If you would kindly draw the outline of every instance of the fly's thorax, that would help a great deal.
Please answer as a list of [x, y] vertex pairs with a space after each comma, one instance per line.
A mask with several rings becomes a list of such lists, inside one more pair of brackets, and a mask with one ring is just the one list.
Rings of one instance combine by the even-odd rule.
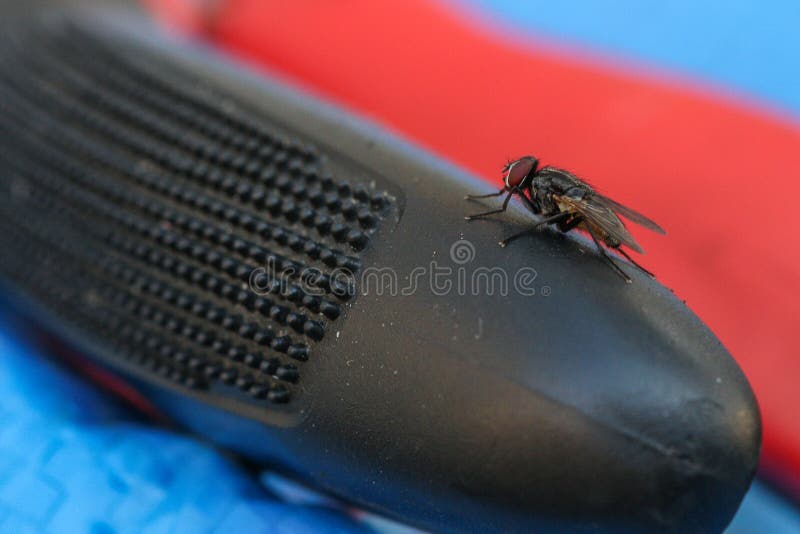
[[574, 174], [566, 170], [548, 166], [541, 168], [538, 174], [541, 179], [541, 183], [546, 185], [553, 193], [560, 194], [564, 194], [568, 191], [578, 189], [589, 193], [594, 191], [589, 185]]
[[550, 189], [541, 187], [536, 189], [535, 188], [536, 199], [541, 207], [543, 216], [548, 216], [553, 215], [561, 211], [560, 207], [556, 202]]

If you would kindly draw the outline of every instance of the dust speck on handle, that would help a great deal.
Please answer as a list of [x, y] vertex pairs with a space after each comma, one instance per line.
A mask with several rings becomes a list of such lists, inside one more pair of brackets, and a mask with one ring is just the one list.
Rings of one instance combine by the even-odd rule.
[[474, 335], [474, 338], [477, 340], [481, 339], [483, 332], [483, 320], [482, 318], [478, 318], [478, 327], [477, 331]]

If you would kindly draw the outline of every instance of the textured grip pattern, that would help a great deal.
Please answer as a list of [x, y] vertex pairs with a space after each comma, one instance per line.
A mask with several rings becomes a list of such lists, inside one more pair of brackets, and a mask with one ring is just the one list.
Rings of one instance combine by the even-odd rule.
[[354, 290], [338, 270], [357, 271], [361, 265], [360, 255], [392, 203], [388, 195], [364, 183], [352, 183], [332, 174], [327, 158], [317, 148], [287, 134], [227, 95], [140, 45], [59, 18], [11, 32], [0, 53], [0, 170], [0, 239], [5, 252], [0, 260], [0, 274], [114, 356], [191, 389], [212, 391], [247, 402], [287, 403], [315, 344], [339, 316]]

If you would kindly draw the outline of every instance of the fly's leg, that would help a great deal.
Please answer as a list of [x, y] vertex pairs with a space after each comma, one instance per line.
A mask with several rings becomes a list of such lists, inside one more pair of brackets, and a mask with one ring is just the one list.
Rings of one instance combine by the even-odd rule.
[[511, 242], [523, 236], [537, 231], [539, 227], [547, 224], [551, 224], [559, 222], [569, 217], [572, 214], [568, 212], [561, 212], [537, 222], [533, 227], [522, 232], [513, 235], [499, 242], [500, 247], [505, 247]]
[[528, 207], [531, 212], [537, 215], [541, 213], [541, 209], [537, 201], [529, 199], [524, 193], [520, 193], [520, 197], [524, 200], [525, 205]]
[[642, 271], [651, 277], [656, 278], [654, 274], [643, 267], [634, 260], [626, 251], [620, 247], [615, 249], [620, 253], [626, 258], [635, 266]]
[[496, 197], [502, 195], [507, 189], [503, 188], [498, 191], [499, 192], [480, 195], [467, 195], [463, 198], [466, 200], [470, 200], [483, 199], [487, 198]]
[[[503, 203], [501, 208], [481, 213], [466, 216], [465, 219], [468, 220], [473, 220], [482, 218], [492, 214], [501, 213], [506, 211], [511, 198], [518, 191], [516, 188], [510, 190]], [[500, 196], [498, 195], [492, 195], [495, 196]]]
[[583, 216], [573, 214], [574, 216], [572, 218], [559, 222], [557, 226], [562, 233], [566, 233], [573, 229], [580, 224], [584, 220]]
[[590, 225], [587, 225], [587, 228], [590, 235], [602, 256], [605, 260], [612, 268], [617, 273], [624, 279], [626, 283], [631, 284], [632, 282], [631, 278], [614, 262], [612, 258], [601, 244], [595, 235]]

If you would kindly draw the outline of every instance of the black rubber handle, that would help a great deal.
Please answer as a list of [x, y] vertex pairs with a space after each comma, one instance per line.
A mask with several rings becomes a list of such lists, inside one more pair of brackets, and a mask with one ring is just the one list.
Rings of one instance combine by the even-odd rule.
[[88, 363], [109, 369], [142, 391], [153, 404], [183, 425], [257, 461], [270, 462], [340, 497], [436, 532], [565, 530], [721, 531], [731, 519], [753, 476], [760, 447], [760, 421], [754, 396], [735, 362], [708, 329], [665, 288], [630, 267], [630, 287], [606, 267], [585, 239], [542, 230], [501, 249], [497, 241], [533, 223], [530, 214], [517, 205], [495, 220], [468, 223], [463, 216], [477, 209], [462, 197], [490, 190], [483, 182], [350, 116], [260, 76], [249, 75], [204, 51], [167, 40], [131, 12], [109, 11], [25, 17], [4, 28], [0, 59], [0, 238], [3, 248], [0, 273], [27, 315], [79, 349]]

